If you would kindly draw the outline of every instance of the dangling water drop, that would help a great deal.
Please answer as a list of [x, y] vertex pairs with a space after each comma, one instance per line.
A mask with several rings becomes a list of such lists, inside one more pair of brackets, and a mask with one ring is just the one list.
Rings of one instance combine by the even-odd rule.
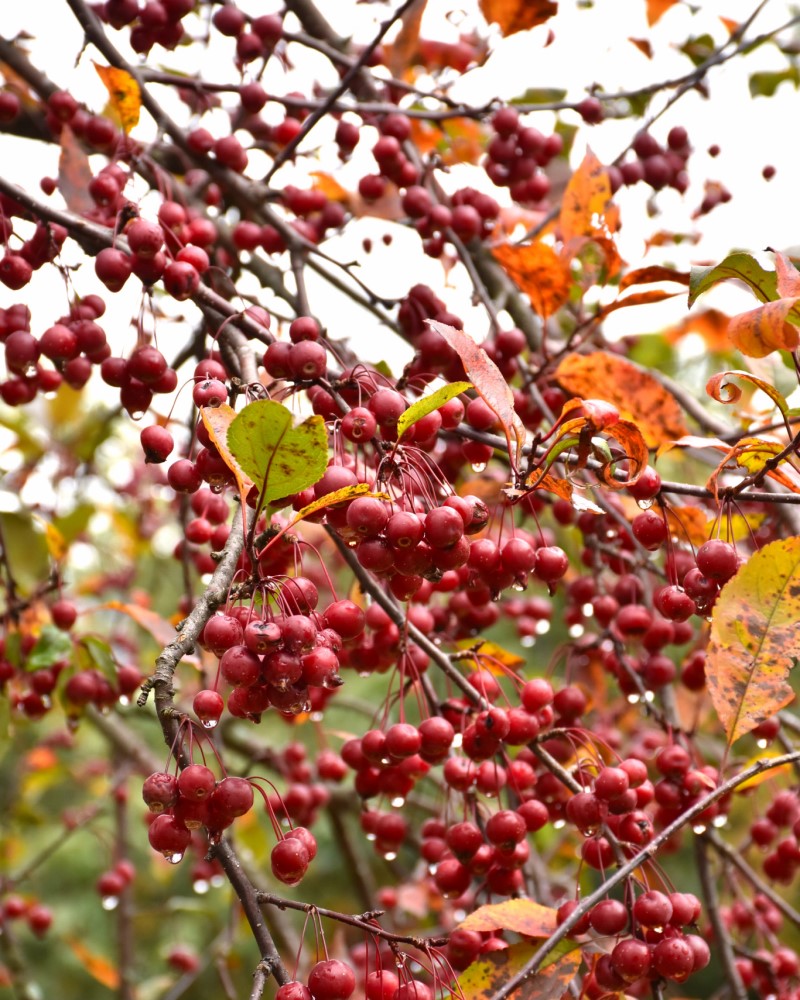
[[216, 727], [218, 723], [218, 719], [207, 719], [202, 721], [202, 726], [208, 730], [212, 730]]
[[203, 879], [197, 879], [193, 884], [193, 890], [198, 894], [202, 895], [206, 894], [210, 890], [210, 886], [209, 882]]
[[101, 902], [102, 908], [107, 911], [112, 911], [118, 907], [119, 901], [118, 897], [114, 896], [103, 896]]
[[174, 853], [165, 855], [166, 859], [172, 864], [174, 865], [178, 864], [182, 860], [184, 855], [182, 851], [179, 853]]
[[405, 803], [405, 798], [402, 796], [397, 796], [391, 800], [391, 806], [395, 808], [399, 809], [403, 807]]
[[655, 501], [655, 497], [639, 500], [636, 502], [640, 509], [644, 510], [648, 510], [652, 507]]
[[397, 856], [397, 851], [388, 851], [383, 854], [384, 860], [391, 861], [396, 860]]
[[471, 466], [473, 472], [478, 473], [483, 472], [486, 468], [486, 463], [473, 463]]

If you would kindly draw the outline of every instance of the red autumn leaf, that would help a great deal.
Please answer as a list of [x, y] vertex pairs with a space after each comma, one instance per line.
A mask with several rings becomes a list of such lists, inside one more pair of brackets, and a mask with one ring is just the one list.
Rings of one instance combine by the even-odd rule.
[[[526, 436], [526, 430], [515, 410], [512, 391], [497, 366], [481, 347], [465, 332], [443, 323], [429, 319], [425, 322], [443, 337], [460, 358], [468, 378], [480, 396], [497, 416], [501, 422], [508, 445], [510, 458], [515, 451], [515, 462], [519, 464]], [[512, 448], [512, 437], [517, 447]]]
[[498, 24], [503, 35], [507, 36], [522, 30], [527, 30], [545, 22], [557, 13], [558, 5], [554, 0], [479, 0], [479, 4], [482, 14], [488, 22], [494, 22]]
[[58, 169], [58, 188], [69, 209], [79, 215], [87, 214], [96, 206], [89, 193], [88, 189], [93, 173], [87, 155], [82, 149], [70, 127], [64, 124], [60, 133], [60, 150]]
[[554, 314], [568, 299], [572, 280], [567, 263], [547, 244], [539, 242], [524, 246], [501, 245], [493, 249], [493, 254], [521, 291], [528, 295], [534, 310], [543, 320]]

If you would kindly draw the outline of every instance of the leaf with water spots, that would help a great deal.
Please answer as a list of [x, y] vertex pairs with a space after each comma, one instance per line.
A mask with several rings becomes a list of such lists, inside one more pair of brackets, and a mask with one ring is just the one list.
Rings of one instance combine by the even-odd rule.
[[[487, 953], [465, 970], [458, 978], [458, 994], [461, 1000], [490, 1000], [502, 989], [508, 987], [512, 980], [523, 971], [535, 953], [536, 947], [526, 942], [511, 945], [506, 949]], [[543, 963], [538, 972], [526, 978], [511, 993], [512, 1000], [560, 1000], [580, 968], [581, 960], [580, 950], [575, 947], [573, 942], [562, 942], [552, 954], [560, 955], [548, 964]], [[566, 954], [558, 954], [568, 947]]]
[[730, 744], [776, 713], [795, 698], [788, 681], [789, 674], [800, 655], [800, 536], [768, 543], [750, 558], [722, 590], [714, 608], [706, 665], [707, 684], [715, 709], [724, 726]]
[[291, 410], [274, 400], [257, 400], [248, 404], [231, 423], [227, 433], [227, 445], [235, 461], [262, 492], [264, 504], [301, 491], [319, 481], [327, 469], [328, 455], [327, 437], [323, 417], [314, 415], [295, 427]]

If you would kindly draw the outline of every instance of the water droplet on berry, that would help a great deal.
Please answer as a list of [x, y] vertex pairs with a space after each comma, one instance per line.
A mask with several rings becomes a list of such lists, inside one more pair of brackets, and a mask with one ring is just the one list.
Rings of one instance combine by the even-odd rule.
[[397, 851], [388, 851], [383, 854], [384, 860], [391, 861], [396, 860], [397, 856]]
[[653, 691], [646, 691], [644, 697], [645, 702], [652, 703], [655, 699], [655, 695]]
[[552, 824], [554, 829], [563, 829], [567, 822], [563, 819], [556, 819]]
[[648, 510], [652, 507], [655, 501], [655, 497], [639, 500], [636, 502], [640, 509], [644, 510]]
[[703, 834], [706, 830], [706, 824], [702, 823], [693, 824], [692, 828], [693, 832], [697, 835]]
[[471, 466], [472, 471], [476, 473], [482, 473], [486, 468], [486, 463], [473, 463]]
[[535, 643], [535, 636], [524, 636], [520, 639], [520, 643], [522, 647], [527, 648], [533, 647]]
[[539, 619], [536, 623], [535, 627], [535, 631], [537, 635], [544, 635], [548, 633], [550, 629], [550, 622], [545, 619]]
[[319, 711], [311, 713], [310, 717], [312, 721], [317, 722], [321, 722], [323, 719], [323, 713]]
[[107, 911], [111, 911], [117, 908], [119, 901], [118, 897], [114, 896], [104, 896], [101, 901], [102, 908]]
[[725, 827], [727, 825], [728, 819], [727, 815], [722, 814], [715, 817], [712, 821], [712, 826], [717, 829]]
[[202, 726], [208, 730], [214, 729], [217, 726], [218, 720], [214, 719], [207, 719], [202, 721]]
[[757, 742], [757, 747], [760, 749], [765, 749], [768, 745], [768, 741], [765, 739], [758, 739]]
[[127, 706], [131, 704], [130, 698], [126, 695], [120, 695], [118, 699], [118, 703], [122, 706]]
[[166, 859], [173, 865], [180, 863], [184, 855], [182, 851], [179, 853], [165, 854]]
[[375, 833], [369, 832], [365, 835], [367, 841], [374, 842], [377, 838]]
[[132, 412], [129, 412], [129, 416], [130, 416], [132, 420], [137, 421], [141, 419], [145, 415], [146, 411], [144, 410], [136, 410]]
[[571, 638], [579, 638], [583, 635], [585, 630], [583, 624], [575, 624], [569, 627], [569, 634]]
[[197, 879], [193, 884], [193, 890], [198, 894], [203, 895], [207, 893], [210, 889], [210, 885], [208, 881], [203, 879]]
[[399, 809], [403, 807], [405, 803], [405, 798], [402, 796], [397, 796], [391, 800], [392, 807]]
[[515, 581], [512, 585], [512, 589], [518, 592], [524, 592], [526, 588], [524, 584], [520, 581]]
[[452, 743], [452, 747], [455, 749], [461, 748], [463, 739], [461, 733], [456, 733], [453, 739]]

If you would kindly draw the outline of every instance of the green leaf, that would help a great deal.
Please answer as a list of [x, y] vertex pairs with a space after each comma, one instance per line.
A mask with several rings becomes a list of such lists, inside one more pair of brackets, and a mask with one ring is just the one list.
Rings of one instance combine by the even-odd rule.
[[25, 664], [25, 669], [30, 671], [51, 666], [55, 663], [71, 654], [73, 646], [71, 638], [64, 632], [52, 625], [45, 625]]
[[328, 460], [327, 436], [323, 417], [314, 415], [295, 427], [290, 409], [273, 400], [257, 400], [247, 405], [232, 422], [228, 432], [228, 447], [240, 466], [262, 491], [265, 503], [296, 493], [318, 482], [325, 472]]
[[764, 269], [751, 254], [744, 252], [736, 252], [729, 255], [719, 264], [704, 268], [691, 268], [688, 305], [691, 307], [699, 296], [715, 285], [723, 281], [735, 279], [747, 284], [761, 302], [775, 301], [779, 296], [777, 290], [777, 277], [775, 272]]
[[749, 78], [749, 86], [751, 97], [759, 96], [772, 97], [780, 85], [785, 82], [792, 83], [796, 90], [800, 84], [800, 73], [797, 66], [793, 65], [784, 70], [777, 72], [755, 72]]
[[546, 104], [560, 103], [564, 101], [566, 97], [567, 91], [562, 89], [545, 87], [543, 88], [529, 88], [522, 94], [512, 99], [508, 102], [513, 105]]
[[707, 33], [700, 36], [688, 39], [684, 45], [680, 47], [680, 51], [684, 53], [692, 62], [696, 67], [704, 62], [714, 53], [715, 47], [714, 39]]
[[112, 683], [116, 683], [117, 677], [117, 664], [109, 644], [97, 637], [89, 635], [82, 638], [77, 646], [77, 650], [82, 669], [95, 669], [99, 671]]
[[407, 429], [428, 414], [442, 407], [451, 399], [472, 388], [472, 383], [462, 381], [445, 385], [434, 392], [415, 401], [400, 417], [397, 424], [397, 436], [399, 440]]

